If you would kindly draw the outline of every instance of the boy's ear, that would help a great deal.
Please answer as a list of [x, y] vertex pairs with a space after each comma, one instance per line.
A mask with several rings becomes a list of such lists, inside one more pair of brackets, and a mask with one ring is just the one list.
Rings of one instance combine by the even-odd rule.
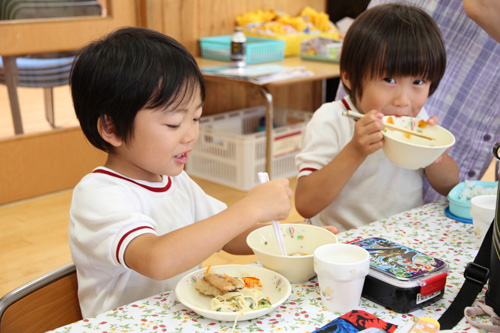
[[351, 83], [347, 74], [344, 70], [341, 74], [342, 83], [343, 83], [345, 87], [347, 87], [350, 91], [351, 87]]
[[107, 115], [103, 115], [105, 116], [99, 117], [97, 125], [100, 136], [107, 142], [113, 146], [116, 147], [120, 146], [124, 141], [116, 133], [116, 129], [112, 118]]

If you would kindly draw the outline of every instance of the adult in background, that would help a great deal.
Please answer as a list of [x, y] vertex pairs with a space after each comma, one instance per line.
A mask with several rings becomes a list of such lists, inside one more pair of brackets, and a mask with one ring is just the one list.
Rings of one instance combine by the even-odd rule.
[[[463, 0], [441, 0], [437, 1], [419, 0], [372, 0], [368, 7], [391, 2], [401, 2], [419, 7], [428, 12], [440, 28], [444, 40], [447, 53], [447, 65], [445, 74], [438, 88], [433, 95], [428, 98], [425, 107], [430, 116], [435, 115], [440, 119], [440, 125], [450, 130], [458, 140], [448, 153], [458, 163], [461, 181], [481, 179], [492, 160], [492, 149], [495, 143], [500, 140], [500, 96], [499, 92], [500, 82], [500, 45], [477, 24], [494, 20], [485, 31], [498, 28], [498, 16], [491, 12], [485, 13], [482, 6], [489, 1], [496, 7], [500, 6], [498, 0]], [[423, 192], [425, 202], [431, 202], [442, 198], [425, 180]], [[340, 99], [346, 94], [340, 86], [336, 99]], [[464, 9], [469, 3], [471, 18], [468, 17]], [[481, 17], [482, 21], [474, 22], [473, 17]]]
[[500, 1], [496, 0], [463, 0], [464, 9], [468, 16], [473, 20], [480, 26], [493, 38], [500, 43], [500, 26], [499, 22], [500, 12]]

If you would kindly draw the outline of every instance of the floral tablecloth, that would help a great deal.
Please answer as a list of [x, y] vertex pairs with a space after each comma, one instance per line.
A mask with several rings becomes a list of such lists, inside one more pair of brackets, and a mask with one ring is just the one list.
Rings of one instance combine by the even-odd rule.
[[[449, 267], [445, 294], [443, 298], [428, 306], [408, 314], [399, 314], [363, 298], [359, 308], [375, 315], [386, 321], [399, 325], [404, 323], [414, 316], [428, 316], [438, 319], [456, 295], [463, 282], [463, 273], [465, 265], [474, 259], [477, 252], [477, 248], [472, 224], [458, 222], [446, 217], [444, 211], [448, 204], [446, 200], [422, 206], [386, 219], [378, 221], [363, 227], [338, 234], [339, 242], [346, 242], [361, 238], [378, 236], [392, 240], [446, 261]], [[55, 332], [232, 332], [233, 322], [220, 322], [201, 317], [181, 304], [177, 299], [173, 291], [169, 291], [57, 329]], [[292, 285], [292, 293], [288, 300], [274, 311], [256, 319], [238, 322], [233, 332], [313, 332], [338, 316], [329, 312], [322, 306], [319, 293], [317, 280], [314, 278], [306, 283]], [[463, 319], [452, 332], [478, 332]], [[476, 301], [484, 303], [484, 289]]]

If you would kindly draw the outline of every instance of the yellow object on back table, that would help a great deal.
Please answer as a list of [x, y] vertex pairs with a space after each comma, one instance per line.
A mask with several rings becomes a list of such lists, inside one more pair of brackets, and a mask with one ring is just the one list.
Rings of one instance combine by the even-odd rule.
[[314, 37], [325, 37], [338, 40], [339, 36], [337, 28], [329, 19], [329, 15], [323, 12], [319, 12], [310, 7], [305, 7], [298, 16], [294, 17], [283, 11], [270, 9], [258, 10], [240, 15], [236, 17], [236, 23], [244, 28], [246, 35], [251, 36], [282, 40], [286, 41], [285, 56], [296, 55], [300, 54], [300, 44], [303, 40]]

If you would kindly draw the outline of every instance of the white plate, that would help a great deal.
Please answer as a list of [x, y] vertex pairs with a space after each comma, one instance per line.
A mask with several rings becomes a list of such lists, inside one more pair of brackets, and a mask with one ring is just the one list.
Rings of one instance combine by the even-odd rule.
[[280, 274], [261, 267], [250, 265], [223, 265], [210, 267], [210, 272], [224, 274], [234, 277], [252, 276], [259, 278], [262, 284], [262, 292], [264, 296], [268, 298], [272, 305], [270, 308], [262, 309], [240, 313], [219, 312], [210, 310], [210, 301], [213, 297], [200, 294], [195, 288], [196, 281], [204, 276], [206, 268], [190, 273], [183, 277], [178, 283], [175, 289], [175, 294], [178, 300], [184, 305], [200, 315], [210, 319], [224, 321], [234, 321], [238, 316], [238, 321], [253, 319], [271, 312], [277, 307], [287, 300], [291, 293], [291, 287], [290, 283], [285, 277]]

